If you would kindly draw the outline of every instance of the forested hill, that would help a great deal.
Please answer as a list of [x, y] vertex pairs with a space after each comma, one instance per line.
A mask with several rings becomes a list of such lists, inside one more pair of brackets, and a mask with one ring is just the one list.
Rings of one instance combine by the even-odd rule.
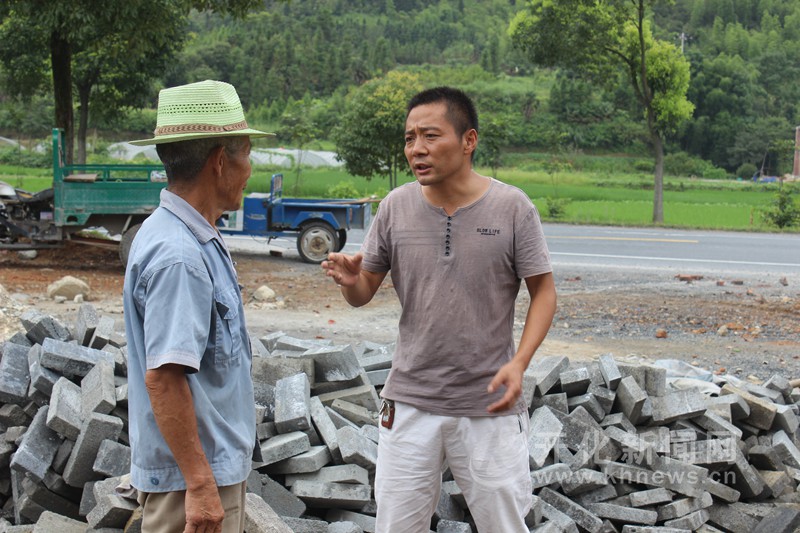
[[[188, 19], [188, 38], [153, 85], [152, 102], [156, 88], [210, 78], [233, 82], [248, 109], [248, 119], [261, 124], [277, 124], [284, 112], [299, 100], [311, 107], [318, 131], [327, 132], [335, 125], [347, 91], [394, 69], [414, 72], [425, 86], [444, 83], [460, 86], [477, 99], [483, 119], [503, 126], [505, 148], [617, 151], [647, 150], [642, 111], [622, 70], [617, 80], [600, 88], [584, 79], [583, 73], [533, 67], [526, 54], [512, 46], [508, 28], [517, 13], [528, 6], [523, 0], [268, 0], [244, 18], [194, 12]], [[800, 123], [800, 3], [796, 0], [677, 0], [656, 2], [649, 14], [654, 37], [675, 44], [689, 61], [691, 74], [688, 98], [694, 106], [694, 115], [667, 138], [668, 153], [682, 151], [712, 161], [715, 165], [742, 174], [764, 165], [769, 174], [789, 171], [794, 127]], [[113, 124], [101, 112], [90, 115], [90, 126], [101, 127]], [[14, 118], [0, 111], [0, 128], [9, 128]]]

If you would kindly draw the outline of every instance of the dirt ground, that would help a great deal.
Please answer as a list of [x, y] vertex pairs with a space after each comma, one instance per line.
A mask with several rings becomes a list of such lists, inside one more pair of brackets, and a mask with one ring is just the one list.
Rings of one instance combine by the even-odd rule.
[[[800, 275], [743, 279], [699, 276], [690, 272], [640, 271], [618, 271], [556, 266], [555, 274], [560, 306], [550, 332], [539, 353], [545, 355], [568, 355], [572, 361], [591, 359], [607, 352], [622, 360], [678, 359], [715, 372], [761, 381], [778, 372], [789, 379], [800, 378]], [[371, 304], [359, 309], [349, 308], [332, 282], [324, 277], [319, 266], [302, 263], [295, 257], [234, 254], [245, 298], [248, 327], [256, 337], [278, 330], [298, 337], [331, 339], [338, 344], [363, 341], [389, 343], [395, 339], [400, 308], [388, 278]], [[47, 297], [47, 286], [67, 274], [84, 280], [91, 286], [90, 302], [102, 313], [116, 318], [118, 329], [123, 330], [121, 295], [124, 276], [116, 252], [74, 244], [61, 249], [40, 251], [35, 259], [23, 259], [16, 252], [0, 251], [0, 320], [0, 341], [21, 329], [18, 316], [31, 306], [60, 318], [67, 326], [73, 324], [79, 304], [73, 302], [57, 303]], [[529, 298], [523, 288], [518, 299], [516, 332], [519, 336]], [[275, 299], [261, 302], [252, 296], [263, 284], [275, 291]]]

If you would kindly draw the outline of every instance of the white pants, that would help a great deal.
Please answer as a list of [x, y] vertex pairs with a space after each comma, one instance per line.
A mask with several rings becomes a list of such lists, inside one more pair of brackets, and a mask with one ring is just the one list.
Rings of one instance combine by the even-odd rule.
[[493, 417], [450, 417], [426, 413], [406, 404], [396, 402], [393, 426], [390, 430], [381, 426], [375, 485], [377, 506], [376, 533], [429, 533], [432, 516], [440, 497], [443, 464], [446, 459], [457, 485], [463, 493], [479, 533], [529, 533], [524, 521], [531, 507], [532, 493], [528, 454], [528, 417], [524, 414]]

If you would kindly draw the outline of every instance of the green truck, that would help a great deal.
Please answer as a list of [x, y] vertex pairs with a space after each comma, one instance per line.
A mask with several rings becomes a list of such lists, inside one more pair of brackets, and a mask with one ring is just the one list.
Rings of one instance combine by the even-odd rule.
[[[140, 225], [158, 205], [160, 192], [167, 184], [163, 165], [140, 164], [66, 165], [64, 156], [65, 146], [61, 130], [54, 128], [52, 137], [53, 149], [53, 188], [31, 194], [0, 181], [0, 249], [33, 249], [59, 246], [69, 240], [106, 247], [118, 248], [122, 262], [126, 263], [130, 245]], [[341, 250], [345, 243], [348, 229], [368, 227], [371, 217], [371, 199], [348, 199], [338, 200], [282, 198], [282, 174], [276, 174], [271, 177], [269, 193], [253, 193], [245, 197], [241, 210], [226, 214], [218, 223], [220, 232], [227, 235], [242, 235], [266, 238], [266, 242], [279, 237], [296, 237], [298, 253], [305, 262], [318, 263], [325, 259], [328, 253]], [[120, 241], [95, 237], [100, 230], [105, 234], [120, 235]]]

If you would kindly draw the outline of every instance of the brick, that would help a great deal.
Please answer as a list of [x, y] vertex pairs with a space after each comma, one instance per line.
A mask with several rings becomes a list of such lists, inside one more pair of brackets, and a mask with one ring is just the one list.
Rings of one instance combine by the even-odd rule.
[[634, 507], [642, 507], [655, 506], [661, 504], [667, 503], [672, 501], [673, 493], [667, 489], [661, 488], [635, 492], [629, 495], [631, 505]]
[[313, 348], [308, 350], [303, 353], [303, 357], [310, 358], [314, 360], [315, 376], [315, 381], [326, 382], [337, 382], [351, 380], [357, 377], [361, 373], [362, 368], [351, 345], [344, 345], [342, 346], [328, 346]]
[[664, 526], [669, 527], [696, 530], [709, 519], [709, 513], [705, 509], [701, 509], [683, 517], [672, 520], [665, 521]]
[[48, 368], [69, 377], [84, 377], [102, 359], [114, 365], [114, 357], [110, 353], [48, 338], [42, 344], [42, 352], [40, 358], [40, 363], [43, 367]]
[[599, 471], [588, 469], [580, 469], [573, 472], [572, 475], [562, 481], [561, 484], [562, 489], [565, 494], [572, 497], [592, 490], [606, 486], [608, 482], [606, 475]]
[[108, 477], [115, 477], [130, 473], [131, 463], [131, 449], [127, 446], [112, 440], [103, 440], [100, 445], [92, 468], [95, 473]]
[[359, 426], [366, 425], [377, 425], [378, 413], [361, 406], [339, 398], [333, 401], [330, 407], [352, 422]]
[[735, 533], [751, 533], [758, 524], [759, 520], [730, 505], [718, 504], [714, 504], [707, 509], [709, 516], [708, 522], [727, 531], [731, 531]]
[[440, 495], [432, 518], [434, 522], [443, 520], [460, 521], [464, 520], [464, 510], [452, 496], [446, 490], [440, 490]]
[[360, 485], [337, 483], [327, 483], [301, 480], [294, 483], [290, 491], [308, 505], [319, 508], [336, 508], [359, 509], [370, 501], [371, 489], [370, 485]]
[[278, 331], [276, 332], [270, 333], [263, 336], [259, 339], [264, 346], [271, 352], [275, 350], [278, 340], [286, 335], [283, 331]]
[[29, 348], [17, 344], [9, 343], [5, 343], [2, 348], [2, 358], [0, 358], [0, 402], [21, 404], [27, 402], [28, 391], [30, 383], [30, 371], [28, 361], [28, 354]]
[[390, 369], [381, 369], [379, 370], [366, 371], [365, 375], [370, 384], [375, 387], [384, 386], [387, 380], [390, 373]]
[[39, 410], [31, 423], [10, 463], [10, 468], [25, 473], [31, 478], [38, 482], [42, 481], [53, 460], [62, 440], [58, 434], [47, 426], [46, 422], [48, 410], [48, 406], [43, 406]]
[[75, 339], [83, 346], [88, 346], [100, 319], [96, 309], [91, 303], [84, 303], [79, 307], [74, 328]]
[[319, 398], [317, 396], [310, 398], [309, 405], [310, 416], [322, 442], [327, 446], [331, 454], [332, 460], [337, 464], [342, 462], [341, 454], [336, 434], [337, 429]]
[[643, 417], [644, 406], [645, 402], [648, 398], [644, 391], [632, 376], [627, 376], [620, 381], [616, 391], [616, 407], [635, 425], [641, 423], [645, 417]]
[[374, 442], [360, 434], [358, 431], [348, 427], [345, 427], [337, 430], [337, 438], [343, 461], [348, 464], [356, 464], [370, 470], [374, 470], [377, 462], [377, 446]]
[[[377, 531], [375, 517], [363, 513], [359, 513], [352, 511], [340, 509], [331, 509], [325, 514], [325, 519], [332, 523], [331, 524], [338, 522], [349, 522], [357, 525], [362, 531], [369, 533], [373, 533]], [[328, 531], [331, 532], [330, 528]]]
[[45, 315], [34, 309], [30, 309], [21, 315], [20, 319], [26, 330], [26, 337], [34, 344], [43, 344], [46, 339], [54, 339], [58, 341], [67, 341], [72, 338], [70, 332], [62, 323], [52, 316]]
[[607, 416], [611, 413], [616, 397], [616, 392], [609, 389], [603, 386], [595, 386], [593, 385], [589, 387], [588, 392], [591, 393], [603, 409], [605, 415]]
[[544, 356], [546, 357], [537, 358], [531, 363], [532, 373], [536, 381], [536, 387], [535, 391], [538, 396], [543, 396], [548, 393], [558, 381], [561, 373], [569, 368], [569, 359], [565, 356]]
[[284, 335], [277, 339], [274, 348], [270, 348], [271, 352], [278, 350], [285, 350], [289, 351], [302, 352], [322, 346], [331, 346], [333, 341], [317, 339], [313, 340], [301, 339], [287, 335]]
[[55, 372], [49, 369], [42, 367], [40, 363], [41, 349], [41, 345], [38, 344], [31, 347], [28, 352], [28, 361], [31, 386], [48, 397], [52, 395], [52, 388], [60, 376]]
[[317, 395], [324, 405], [329, 406], [337, 399], [341, 399], [359, 405], [373, 411], [379, 411], [380, 400], [374, 387], [370, 385], [360, 385], [362, 386], [352, 387], [347, 389], [334, 391]]
[[646, 526], [624, 525], [621, 533], [691, 533], [691, 530], [679, 528], [652, 526]]
[[282, 484], [277, 482], [267, 475], [260, 474], [256, 471], [253, 471], [247, 481], [247, 488], [248, 492], [253, 492], [261, 496], [268, 505], [281, 517], [299, 517], [305, 514], [307, 509], [305, 503], [294, 495]]
[[593, 417], [595, 421], [601, 421], [605, 415], [605, 410], [595, 396], [590, 393], [568, 398], [568, 407], [571, 411], [580, 406], [584, 408]]
[[739, 439], [742, 437], [742, 431], [728, 420], [725, 419], [713, 412], [709, 411], [693, 418], [693, 422], [704, 429], [705, 429], [715, 436], [731, 435]]
[[47, 510], [68, 517], [75, 519], [79, 519], [79, 508], [78, 504], [47, 489], [44, 485], [33, 480], [29, 477], [25, 477], [22, 481], [22, 488], [28, 498], [33, 502]]
[[245, 511], [245, 530], [248, 533], [294, 533], [266, 502], [259, 496], [252, 493], [246, 494]]
[[97, 453], [103, 440], [117, 440], [123, 427], [123, 422], [118, 418], [93, 412], [84, 423], [82, 427], [64, 471], [64, 479], [71, 486], [79, 487], [88, 481], [98, 479], [98, 474], [94, 473], [92, 469]]
[[660, 367], [653, 365], [643, 365], [645, 376], [645, 391], [651, 398], [664, 396], [666, 393], [666, 381], [667, 373], [665, 368]]
[[788, 434], [795, 434], [800, 426], [800, 420], [791, 407], [783, 405], [777, 405], [775, 417], [773, 423], [774, 428], [783, 430]]
[[781, 430], [774, 433], [772, 439], [772, 445], [779, 454], [782, 460], [786, 463], [796, 468], [800, 468], [800, 451], [786, 432]]
[[95, 349], [101, 350], [108, 344], [110, 339], [114, 332], [114, 324], [115, 322], [113, 318], [104, 315], [100, 317], [89, 343], [88, 347]]
[[132, 514], [137, 509], [138, 505], [136, 501], [127, 499], [115, 494], [107, 494], [97, 499], [97, 504], [86, 516], [87, 522], [89, 526], [96, 529], [103, 528], [124, 528]]
[[271, 474], [294, 474], [312, 472], [316, 472], [331, 461], [331, 456], [327, 446], [313, 446], [307, 451], [289, 458], [271, 464], [263, 468], [265, 472]]
[[360, 365], [366, 372], [391, 369], [392, 364], [393, 352], [382, 353], [380, 352], [370, 352], [367, 353], [359, 359]]
[[714, 467], [733, 464], [736, 461], [737, 441], [736, 437], [726, 437], [724, 438], [712, 439], [683, 443], [677, 443], [672, 446], [670, 456], [675, 459], [690, 464]]
[[338, 522], [333, 522], [328, 525], [327, 533], [362, 533], [365, 531], [360, 526], [353, 522], [349, 521], [336, 521]]
[[800, 530], [800, 513], [797, 509], [783, 508], [777, 508], [761, 520], [753, 531], [753, 533], [791, 533]]
[[440, 520], [437, 525], [436, 533], [472, 533], [472, 528], [468, 523], [449, 520]]
[[601, 519], [586, 509], [576, 504], [566, 497], [546, 487], [544, 487], [538, 495], [542, 500], [568, 516], [580, 527], [591, 533], [597, 533], [601, 530], [603, 523]]
[[739, 420], [746, 419], [750, 414], [750, 406], [742, 397], [736, 394], [728, 394], [714, 397], [709, 397], [705, 399], [706, 406], [710, 408], [716, 405], [726, 405], [730, 410], [731, 416], [731, 420]]
[[740, 450], [736, 447], [736, 459], [730, 470], [736, 474], [732, 484], [733, 488], [740, 492], [741, 496], [745, 498], [758, 498], [764, 496], [769, 496], [767, 488], [763, 480], [758, 473], [758, 471], [751, 466]]
[[279, 433], [289, 433], [293, 431], [303, 431], [311, 428], [310, 405], [310, 385], [307, 375], [300, 373], [279, 380], [276, 385], [275, 396], [275, 424]]
[[662, 425], [666, 425], [678, 420], [692, 418], [705, 412], [706, 408], [702, 393], [690, 389], [688, 390], [674, 391], [667, 395], [657, 396], [651, 396], [650, 399], [652, 403], [652, 424]]
[[311, 446], [307, 435], [299, 430], [294, 432], [278, 435], [261, 443], [261, 449], [262, 461], [264, 465], [268, 465], [308, 451]]
[[344, 427], [350, 427], [356, 430], [359, 430], [359, 428], [356, 424], [345, 418], [337, 412], [329, 407], [324, 407], [325, 412], [328, 416], [336, 429], [340, 429]]
[[61, 377], [54, 386], [46, 425], [67, 439], [76, 440], [79, 436], [82, 423], [81, 412], [81, 388], [66, 378]]
[[[723, 501], [731, 503], [739, 501], [741, 495], [740, 492], [731, 487], [716, 480], [710, 476], [705, 479], [701, 485], [704, 491], [709, 492], [713, 496]], [[726, 472], [723, 476], [728, 474]]]
[[547, 406], [543, 406], [534, 411], [530, 421], [529, 443], [529, 460], [531, 469], [537, 469], [543, 466], [553, 448], [560, 437], [563, 425]]
[[607, 483], [600, 487], [589, 490], [571, 498], [576, 503], [584, 507], [591, 503], [605, 502], [618, 499], [617, 492], [615, 486], [609, 483]]
[[326, 466], [314, 472], [291, 474], [286, 474], [284, 485], [290, 487], [296, 480], [303, 480], [333, 483], [369, 484], [369, 474], [368, 470], [360, 466], [353, 464], [344, 465]]
[[720, 391], [720, 395], [725, 395], [732, 394], [740, 396], [748, 405], [751, 413], [743, 420], [747, 423], [757, 428], [765, 430], [770, 430], [777, 411], [776, 406], [771, 402], [758, 397], [743, 389], [735, 387], [727, 382]]
[[550, 504], [540, 499], [541, 502], [542, 514], [546, 519], [548, 524], [549, 523], [555, 524], [558, 532], [578, 533], [578, 527], [573, 519]]
[[620, 371], [611, 354], [603, 354], [598, 359], [598, 365], [602, 376], [607, 388], [611, 390], [616, 390], [617, 387], [622, 378]]
[[51, 533], [55, 532], [64, 533], [84, 533], [86, 530], [86, 524], [81, 522], [49, 511], [44, 511], [41, 515], [32, 530], [33, 533]]
[[107, 361], [101, 360], [91, 369], [81, 381], [81, 415], [83, 419], [87, 418], [93, 413], [108, 414], [112, 412], [116, 406], [116, 389], [114, 379], [114, 366]]
[[704, 492], [701, 497], [695, 498], [683, 498], [664, 505], [658, 508], [658, 521], [664, 521], [682, 517], [699, 510], [707, 508], [714, 504], [710, 493]]
[[657, 522], [658, 514], [656, 511], [637, 509], [609, 503], [598, 502], [587, 505], [586, 509], [597, 517], [604, 518], [626, 524], [636, 524], [653, 525]]
[[559, 379], [562, 392], [566, 393], [569, 397], [578, 396], [586, 393], [591, 382], [589, 371], [585, 366], [573, 369], [565, 370], [560, 373]]
[[1, 406], [0, 407], [0, 425], [7, 427], [20, 426], [25, 426], [29, 425], [31, 418], [26, 413], [23, 408], [16, 404], [6, 404]]
[[532, 412], [542, 407], [547, 407], [553, 410], [556, 410], [563, 413], [569, 413], [568, 398], [565, 393], [552, 393], [539, 397], [534, 397], [530, 403], [530, 408]]

